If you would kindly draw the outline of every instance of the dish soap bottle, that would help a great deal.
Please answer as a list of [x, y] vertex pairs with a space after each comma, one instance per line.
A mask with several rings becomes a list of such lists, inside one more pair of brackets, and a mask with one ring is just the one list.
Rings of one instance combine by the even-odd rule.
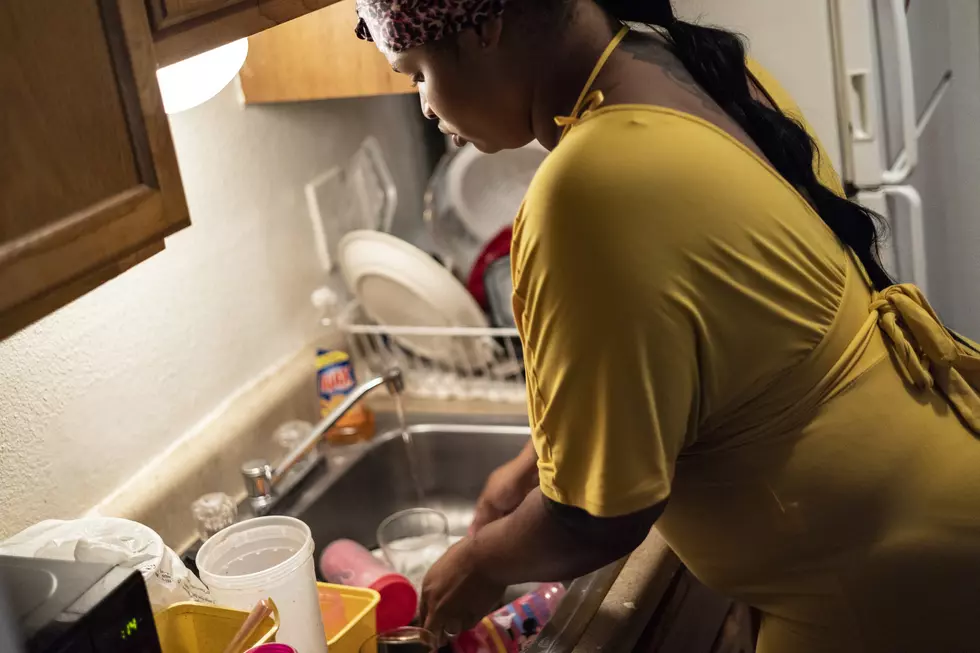
[[[329, 287], [322, 287], [313, 292], [311, 300], [323, 315], [320, 327], [323, 334], [318, 340], [316, 350], [317, 381], [321, 419], [326, 417], [344, 401], [357, 385], [353, 364], [348, 353], [342, 349], [345, 341], [335, 325], [338, 302], [337, 295]], [[362, 403], [357, 403], [324, 435], [329, 446], [343, 446], [365, 442], [375, 435], [375, 422], [373, 413]]]

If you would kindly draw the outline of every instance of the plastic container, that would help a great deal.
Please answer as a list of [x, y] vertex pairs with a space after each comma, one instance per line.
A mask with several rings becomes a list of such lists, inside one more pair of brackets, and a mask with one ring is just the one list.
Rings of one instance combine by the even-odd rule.
[[277, 639], [305, 653], [327, 653], [327, 644], [324, 638], [313, 559], [313, 541], [309, 527], [298, 519], [282, 516], [269, 516], [247, 520], [220, 531], [203, 544], [197, 556], [197, 563], [201, 578], [209, 588], [216, 604], [248, 611], [261, 599], [271, 597], [277, 605], [280, 613], [280, 625]]
[[318, 583], [324, 620], [325, 632], [330, 653], [357, 653], [361, 644], [376, 634], [376, 611], [381, 597], [375, 590], [322, 583]]
[[[342, 595], [336, 589], [344, 586], [322, 583], [318, 583], [319, 603], [325, 633], [329, 649], [329, 640], [345, 628], [348, 622]], [[373, 590], [358, 588], [349, 588], [372, 593]]]
[[287, 645], [279, 643], [274, 643], [270, 644], [264, 644], [250, 649], [245, 653], [299, 653], [296, 649]]
[[351, 540], [337, 540], [324, 549], [320, 559], [320, 570], [324, 578], [332, 583], [372, 589], [380, 595], [380, 601], [376, 611], [376, 625], [379, 633], [400, 627], [409, 625], [416, 615], [418, 604], [418, 594], [409, 580], [391, 569], [371, 554], [365, 547]]
[[561, 584], [542, 584], [538, 588], [495, 611], [486, 617], [476, 626], [454, 638], [451, 643], [452, 653], [517, 653], [527, 647], [537, 636], [553, 615], [566, 591]]
[[[249, 612], [188, 602], [174, 604], [154, 616], [162, 653], [210, 653], [223, 650], [236, 634], [248, 616]], [[278, 628], [278, 613], [274, 610], [273, 615], [266, 617], [245, 645], [252, 646], [274, 641]]]

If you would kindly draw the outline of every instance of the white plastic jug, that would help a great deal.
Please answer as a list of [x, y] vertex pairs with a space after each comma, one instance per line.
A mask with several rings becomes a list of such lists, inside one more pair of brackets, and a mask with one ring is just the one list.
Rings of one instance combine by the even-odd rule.
[[276, 639], [304, 653], [327, 653], [327, 647], [319, 604], [313, 558], [314, 543], [309, 527], [298, 519], [282, 516], [267, 516], [244, 521], [220, 531], [204, 543], [196, 558], [201, 579], [210, 588], [213, 599], [217, 605], [249, 611], [261, 599], [271, 597], [277, 605], [280, 615], [280, 626]]

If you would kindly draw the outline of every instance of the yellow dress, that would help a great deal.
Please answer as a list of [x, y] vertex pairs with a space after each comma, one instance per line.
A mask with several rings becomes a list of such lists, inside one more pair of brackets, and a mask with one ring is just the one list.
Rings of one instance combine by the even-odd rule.
[[[600, 107], [580, 115], [534, 179], [516, 222], [512, 255], [515, 313], [525, 347], [531, 421], [544, 495], [597, 516], [624, 515], [667, 500], [667, 510], [656, 526], [683, 561], [703, 582], [764, 611], [759, 648], [762, 653], [980, 651], [980, 355], [954, 341], [913, 286], [897, 286], [876, 294], [841, 243], [797, 191], [755, 154], [722, 130], [695, 117], [654, 105]], [[799, 113], [783, 90], [753, 65], [759, 79], [783, 110]], [[839, 191], [838, 179], [823, 155], [820, 178]]]

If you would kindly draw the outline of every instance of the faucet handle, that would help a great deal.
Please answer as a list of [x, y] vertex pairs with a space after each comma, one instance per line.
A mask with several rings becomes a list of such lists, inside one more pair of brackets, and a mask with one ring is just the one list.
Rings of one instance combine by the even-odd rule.
[[238, 516], [238, 509], [233, 499], [223, 492], [214, 492], [202, 495], [191, 504], [191, 511], [197, 524], [198, 532], [201, 541], [205, 541], [222, 529], [235, 523]]
[[247, 495], [250, 500], [256, 499], [261, 500], [271, 500], [273, 492], [273, 468], [265, 459], [254, 459], [246, 462], [242, 465], [241, 470], [246, 489]]

